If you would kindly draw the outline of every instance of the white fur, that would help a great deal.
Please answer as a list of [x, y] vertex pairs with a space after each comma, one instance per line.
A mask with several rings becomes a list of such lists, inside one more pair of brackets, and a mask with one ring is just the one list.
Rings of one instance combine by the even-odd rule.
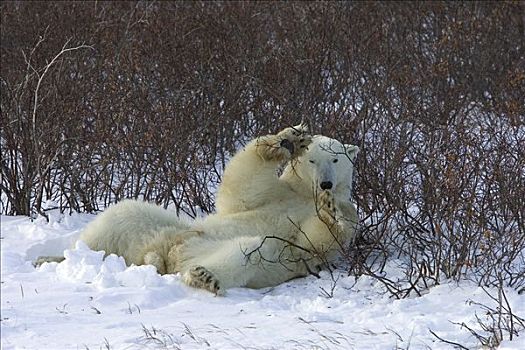
[[[228, 288], [244, 286], [256, 288], [276, 285], [290, 279], [304, 275], [324, 262], [331, 260], [354, 233], [357, 221], [356, 209], [350, 201], [353, 163], [359, 148], [322, 136], [308, 137], [301, 126], [286, 129], [276, 135], [268, 135], [255, 139], [233, 157], [227, 166], [217, 196], [217, 213], [189, 226], [162, 208], [134, 201], [124, 201], [110, 208], [91, 223], [80, 237], [90, 248], [123, 256], [128, 264], [154, 264], [161, 273], [181, 272], [185, 283], [219, 293]], [[331, 190], [320, 190], [320, 183], [327, 181], [334, 183]], [[283, 138], [294, 144], [293, 155], [283, 144]], [[282, 176], [277, 177], [277, 169], [286, 163]], [[326, 203], [332, 203], [335, 211], [327, 210]]]
[[[275, 175], [276, 165], [259, 158], [255, 149], [256, 142], [251, 143], [231, 160], [226, 170], [217, 200], [218, 213], [210, 216], [203, 222], [192, 227], [206, 234], [188, 240], [182, 253], [181, 263], [178, 269], [182, 271], [194, 265], [201, 265], [214, 274], [220, 282], [222, 288], [245, 286], [257, 288], [276, 285], [290, 279], [308, 274], [306, 263], [312, 269], [324, 261], [319, 257], [315, 257], [297, 248], [284, 248], [291, 242], [300, 247], [323, 254], [326, 260], [331, 261], [341, 248], [334, 238], [333, 233], [319, 217], [315, 199], [322, 191], [318, 185], [324, 181], [332, 181], [334, 185], [332, 192], [338, 207], [338, 223], [343, 227], [339, 243], [347, 242], [355, 230], [357, 219], [355, 208], [350, 202], [353, 162], [358, 151], [356, 146], [342, 144], [336, 140], [317, 135], [304, 154], [289, 163], [280, 178]], [[248, 257], [247, 254], [257, 248], [261, 248]], [[263, 242], [267, 236], [274, 236], [279, 238], [268, 238]], [[332, 161], [338, 159], [337, 164]]]

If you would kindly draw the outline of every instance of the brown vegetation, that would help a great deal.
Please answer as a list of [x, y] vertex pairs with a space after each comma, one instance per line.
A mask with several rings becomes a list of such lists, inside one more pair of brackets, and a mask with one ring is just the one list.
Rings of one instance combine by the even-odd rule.
[[[525, 6], [520, 2], [328, 2], [318, 3], [286, 2], [3, 2], [1, 6], [1, 182], [3, 214], [44, 215], [50, 199], [63, 211], [95, 211], [123, 198], [143, 198], [193, 215], [214, 210], [213, 192], [228, 158], [248, 138], [306, 121], [314, 131], [360, 146], [354, 195], [362, 222], [362, 237], [348, 255], [354, 273], [375, 275], [399, 298], [446, 277], [459, 278], [476, 269], [483, 285], [502, 282], [524, 291], [525, 273], [514, 266], [524, 266], [525, 224]], [[382, 263], [393, 254], [407, 256], [405, 285], [382, 278]]]

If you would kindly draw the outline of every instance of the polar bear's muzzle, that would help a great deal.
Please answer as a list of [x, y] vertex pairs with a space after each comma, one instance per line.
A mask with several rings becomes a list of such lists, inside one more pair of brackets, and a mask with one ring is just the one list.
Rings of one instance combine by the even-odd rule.
[[326, 164], [325, 166], [320, 169], [317, 170], [317, 187], [318, 185], [321, 190], [334, 190], [335, 188], [335, 174], [334, 170], [330, 165]]

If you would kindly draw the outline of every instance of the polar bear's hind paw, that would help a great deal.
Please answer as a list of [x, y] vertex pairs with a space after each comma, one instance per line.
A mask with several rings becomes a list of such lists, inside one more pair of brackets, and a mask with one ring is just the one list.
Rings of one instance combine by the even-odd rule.
[[204, 289], [209, 291], [217, 295], [221, 295], [223, 291], [220, 287], [220, 283], [219, 282], [212, 273], [202, 266], [195, 266], [188, 271], [185, 275], [184, 280], [185, 283], [192, 287]]

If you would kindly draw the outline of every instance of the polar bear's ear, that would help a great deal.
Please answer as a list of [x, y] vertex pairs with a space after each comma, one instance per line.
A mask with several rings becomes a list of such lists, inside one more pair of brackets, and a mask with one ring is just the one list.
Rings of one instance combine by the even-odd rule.
[[353, 161], [356, 157], [359, 152], [359, 147], [355, 145], [347, 144], [344, 145], [346, 153], [351, 160]]

